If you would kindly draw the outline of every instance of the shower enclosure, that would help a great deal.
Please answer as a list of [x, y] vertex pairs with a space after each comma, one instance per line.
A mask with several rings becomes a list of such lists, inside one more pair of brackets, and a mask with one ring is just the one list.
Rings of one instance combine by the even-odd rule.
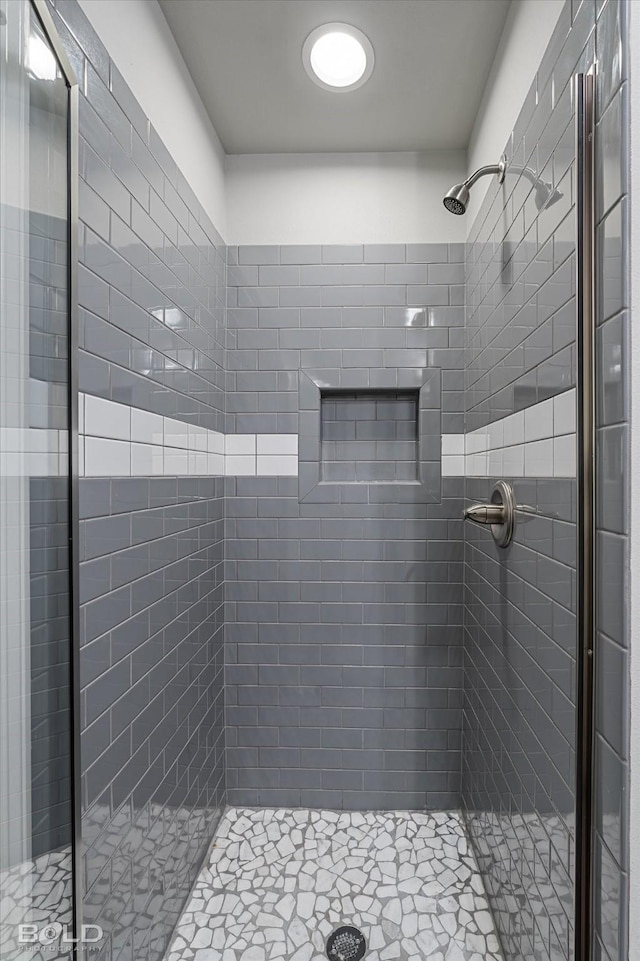
[[[0, 446], [1, 560], [0, 828], [3, 960], [87, 953], [99, 961], [319, 961], [419, 961], [623, 958], [626, 950], [626, 626], [622, 588], [626, 559], [626, 114], [625, 3], [567, 1], [502, 156], [449, 191], [444, 206], [469, 228], [466, 243], [226, 245], [77, 3], [0, 0], [2, 387]], [[485, 172], [493, 178], [473, 220], [468, 200]]]
[[74, 937], [74, 828], [77, 800], [78, 757], [74, 754], [73, 703], [78, 697], [77, 659], [74, 648], [77, 565], [71, 545], [74, 525], [71, 442], [75, 395], [70, 370], [75, 236], [72, 226], [77, 147], [73, 137], [75, 107], [68, 59], [57, 42], [46, 6], [3, 2], [0, 8], [2, 51], [0, 62], [0, 122], [3, 146], [0, 156], [0, 379], [2, 386], [0, 410], [0, 623], [0, 891], [2, 898], [1, 957], [7, 958], [67, 953], [61, 939]]

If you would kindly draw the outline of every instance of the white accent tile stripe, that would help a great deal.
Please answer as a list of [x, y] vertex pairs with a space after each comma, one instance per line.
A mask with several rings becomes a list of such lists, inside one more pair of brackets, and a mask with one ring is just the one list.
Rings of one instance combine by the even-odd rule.
[[[296, 476], [298, 472], [298, 439], [296, 434], [224, 434], [90, 395], [81, 394], [79, 406], [80, 425], [80, 472], [82, 476]], [[576, 393], [573, 389], [466, 434], [442, 434], [442, 477], [574, 477], [576, 473], [575, 413]], [[56, 435], [51, 453], [57, 455], [65, 432], [33, 430], [29, 433]], [[41, 474], [52, 473], [46, 466], [43, 460]]]
[[297, 434], [224, 434], [109, 400], [82, 393], [79, 398], [79, 467], [81, 476], [173, 476], [177, 475], [200, 476], [296, 476], [298, 472], [297, 451]]
[[1, 427], [0, 432], [0, 477], [41, 477], [64, 476], [68, 474], [68, 432], [64, 430], [41, 428]]
[[[465, 435], [464, 475], [477, 477], [576, 477], [576, 392], [574, 388], [519, 412], [510, 415]], [[443, 474], [446, 474], [443, 456]]]

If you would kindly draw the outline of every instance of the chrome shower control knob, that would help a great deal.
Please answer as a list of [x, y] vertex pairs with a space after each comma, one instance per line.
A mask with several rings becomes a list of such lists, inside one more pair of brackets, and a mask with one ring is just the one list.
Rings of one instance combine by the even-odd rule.
[[465, 510], [464, 517], [479, 524], [490, 525], [500, 525], [504, 523], [505, 515], [504, 507], [501, 505], [491, 505], [477, 504]]
[[490, 502], [486, 504], [476, 504], [464, 510], [464, 518], [478, 524], [490, 526], [492, 535], [497, 545], [504, 548], [510, 544], [514, 534], [516, 503], [512, 486], [506, 482], [498, 481], [492, 490]]

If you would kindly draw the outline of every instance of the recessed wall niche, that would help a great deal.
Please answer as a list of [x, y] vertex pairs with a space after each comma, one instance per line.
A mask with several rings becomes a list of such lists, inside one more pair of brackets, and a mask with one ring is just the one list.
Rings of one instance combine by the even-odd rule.
[[299, 500], [313, 503], [394, 502], [439, 502], [441, 498], [441, 376], [439, 368], [430, 370], [391, 368], [373, 370], [353, 368], [334, 371], [299, 370]]
[[341, 391], [322, 390], [321, 395], [321, 482], [363, 483], [418, 482], [418, 391]]

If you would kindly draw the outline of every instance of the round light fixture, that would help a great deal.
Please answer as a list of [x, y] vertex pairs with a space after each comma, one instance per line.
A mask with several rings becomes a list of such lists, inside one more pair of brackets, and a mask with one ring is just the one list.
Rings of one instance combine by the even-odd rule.
[[310, 33], [303, 46], [302, 57], [306, 72], [314, 82], [325, 89], [342, 92], [356, 89], [365, 83], [371, 75], [374, 67], [374, 50], [369, 40], [359, 29], [344, 23], [329, 23], [317, 28]]

